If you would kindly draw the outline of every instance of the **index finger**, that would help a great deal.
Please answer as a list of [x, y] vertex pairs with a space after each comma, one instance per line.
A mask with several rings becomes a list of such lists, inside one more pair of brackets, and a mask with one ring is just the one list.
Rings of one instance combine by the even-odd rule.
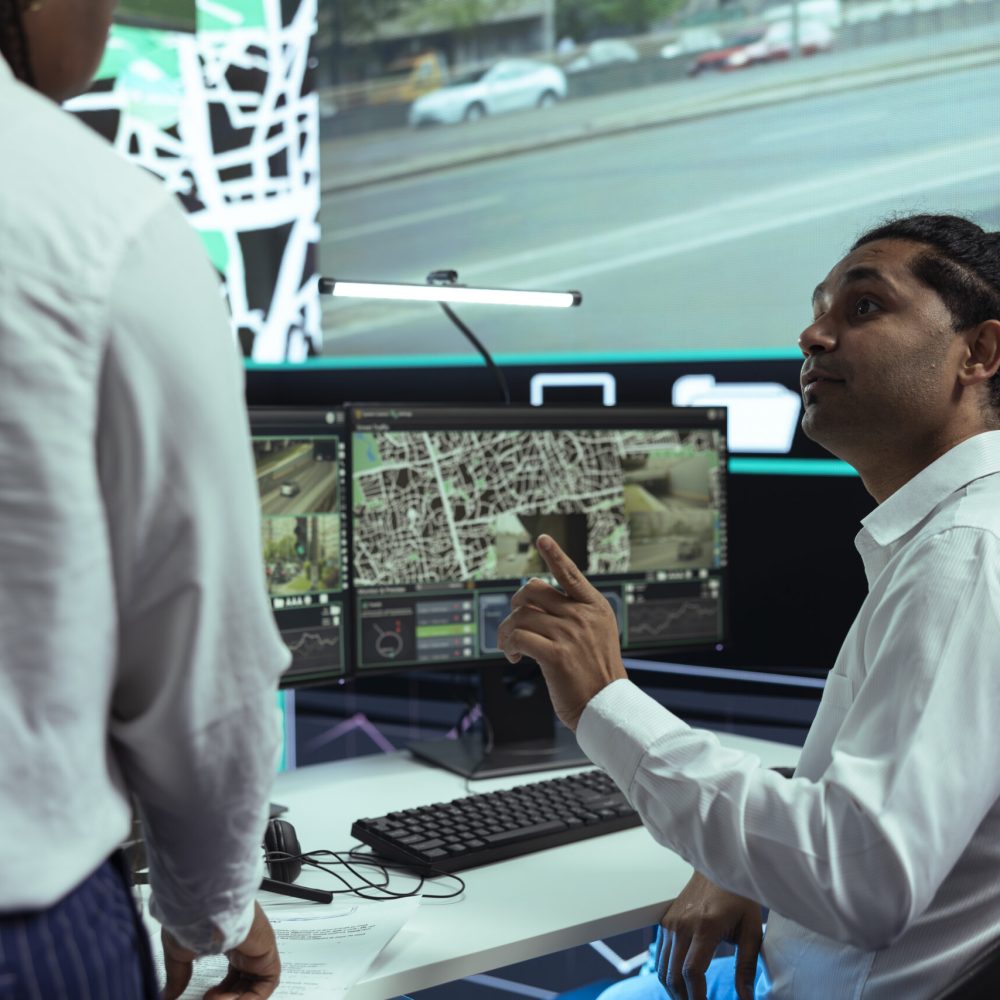
[[592, 603], [601, 597], [598, 591], [593, 587], [573, 561], [549, 535], [543, 534], [536, 539], [536, 547], [552, 575], [569, 597], [582, 603]]

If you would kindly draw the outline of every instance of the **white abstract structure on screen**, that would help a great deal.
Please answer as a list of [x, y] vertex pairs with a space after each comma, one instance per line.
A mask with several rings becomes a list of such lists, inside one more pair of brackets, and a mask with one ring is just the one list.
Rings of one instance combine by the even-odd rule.
[[110, 138], [121, 153], [161, 177], [183, 202], [212, 260], [224, 278], [234, 329], [245, 354], [260, 362], [299, 360], [320, 351], [322, 334], [315, 270], [319, 199], [318, 104], [308, 71], [310, 43], [316, 27], [316, 0], [302, 0], [292, 14], [284, 14], [281, 0], [198, 0], [198, 32], [193, 35], [116, 27], [95, 89], [67, 104]]

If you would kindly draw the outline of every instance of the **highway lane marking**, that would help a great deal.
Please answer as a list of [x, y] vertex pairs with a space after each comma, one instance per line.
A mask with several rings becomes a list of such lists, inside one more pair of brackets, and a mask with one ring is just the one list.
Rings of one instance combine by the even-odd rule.
[[[793, 185], [783, 186], [600, 233], [494, 259], [462, 263], [463, 274], [475, 273], [477, 282], [500, 271], [507, 271], [551, 257], [596, 251], [597, 260], [540, 274], [531, 268], [514, 273], [524, 276], [507, 278], [503, 283], [543, 288], [713, 246], [837, 214], [884, 201], [893, 202], [907, 196], [997, 174], [1000, 140], [987, 138], [895, 157], [846, 171], [836, 171]], [[394, 327], [429, 315], [427, 311], [407, 308], [384, 312], [377, 306], [370, 311], [362, 307], [357, 321], [325, 314], [335, 328], [326, 330], [327, 339]], [[631, 253], [615, 253], [609, 246], [614, 242], [625, 242], [666, 229], [675, 230], [685, 226], [696, 228], [695, 237], [659, 243]], [[952, 166], [982, 152], [987, 162], [956, 172]], [[757, 211], [762, 217], [734, 227], [732, 217], [740, 211]], [[915, 167], [927, 167], [929, 175], [903, 183], [894, 175], [900, 173], [912, 178]], [[864, 194], [850, 198], [838, 197], [838, 192], [851, 185], [862, 187]], [[810, 207], [790, 213], [788, 204], [797, 198], [806, 200]]]
[[419, 211], [396, 215], [390, 218], [351, 227], [340, 228], [335, 225], [330, 229], [324, 229], [323, 241], [339, 242], [367, 236], [455, 215], [478, 211], [497, 205], [504, 200], [502, 195], [493, 195], [462, 202], [441, 205]]
[[[463, 264], [465, 272], [482, 269], [489, 272], [535, 263], [545, 257], [562, 256], [594, 249], [604, 258], [610, 256], [608, 244], [613, 241], [630, 242], [636, 238], [685, 225], [705, 225], [705, 220], [720, 214], [724, 218], [740, 211], [759, 208], [770, 211], [794, 198], [815, 196], [826, 202], [839, 187], [855, 184], [868, 189], [878, 176], [899, 172], [911, 177], [914, 169], [925, 165], [939, 168], [927, 182], [930, 187], [947, 185], [954, 181], [953, 165], [979, 152], [1000, 154], [1000, 140], [989, 137], [962, 143], [953, 143], [864, 165], [844, 171], [834, 171], [796, 184], [784, 185], [714, 203], [679, 213], [673, 213], [611, 230], [603, 230], [595, 235], [564, 241], [501, 257]], [[893, 196], [909, 186], [904, 182], [902, 187], [885, 190], [882, 196]], [[998, 170], [994, 163], [987, 169]]]
[[906, 186], [872, 191], [850, 200], [836, 200], [832, 203], [793, 213], [782, 213], [734, 228], [722, 229], [670, 245], [652, 248], [542, 275], [535, 279], [540, 287], [576, 280], [581, 277], [604, 273], [741, 239], [779, 228], [786, 228], [883, 201], [894, 200], [921, 192], [996, 175], [1000, 170], [994, 163], [950, 174], [947, 178], [937, 177], [915, 182]]

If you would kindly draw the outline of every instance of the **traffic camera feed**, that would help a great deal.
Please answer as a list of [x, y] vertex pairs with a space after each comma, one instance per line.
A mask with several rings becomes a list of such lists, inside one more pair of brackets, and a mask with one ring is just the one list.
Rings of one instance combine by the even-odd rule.
[[261, 514], [261, 544], [267, 589], [276, 620], [294, 659], [285, 677], [284, 683], [327, 680], [345, 672], [344, 614], [347, 577], [346, 525], [342, 510], [346, 470], [344, 438], [338, 432], [344, 425], [341, 411], [284, 411], [276, 413], [254, 408], [250, 414], [254, 457]]
[[308, 594], [340, 589], [341, 570], [339, 493], [337, 443], [331, 439], [312, 440], [258, 438], [253, 442], [261, 504], [264, 560], [269, 592], [281, 596]]
[[[378, 23], [336, 21], [330, 0], [320, 0], [316, 75], [322, 103], [320, 273], [345, 279], [422, 282], [434, 268], [453, 267], [470, 286], [582, 290], [584, 308], [564, 312], [465, 306], [460, 314], [500, 361], [554, 357], [793, 357], [796, 336], [810, 319], [809, 292], [859, 231], [890, 212], [931, 211], [966, 213], [988, 228], [1000, 227], [999, 0], [802, 0], [792, 4], [554, 4], [554, 20], [525, 15], [521, 5], [479, 3], [479, 23], [461, 26], [448, 18], [449, 7], [398, 0]], [[337, 359], [377, 359], [379, 364], [467, 356], [469, 349], [433, 305], [323, 298], [323, 354]]]

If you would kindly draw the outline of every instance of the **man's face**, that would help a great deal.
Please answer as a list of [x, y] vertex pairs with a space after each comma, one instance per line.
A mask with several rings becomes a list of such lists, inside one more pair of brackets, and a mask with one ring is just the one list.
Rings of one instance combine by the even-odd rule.
[[953, 330], [951, 314], [936, 293], [916, 279], [908, 263], [926, 248], [908, 241], [889, 239], [864, 244], [841, 260], [817, 288], [813, 300], [814, 321], [798, 338], [805, 359], [800, 377], [805, 410], [801, 426], [808, 437], [859, 468], [903, 448], [915, 459], [932, 452], [947, 431], [957, 397], [956, 373], [966, 344]]

